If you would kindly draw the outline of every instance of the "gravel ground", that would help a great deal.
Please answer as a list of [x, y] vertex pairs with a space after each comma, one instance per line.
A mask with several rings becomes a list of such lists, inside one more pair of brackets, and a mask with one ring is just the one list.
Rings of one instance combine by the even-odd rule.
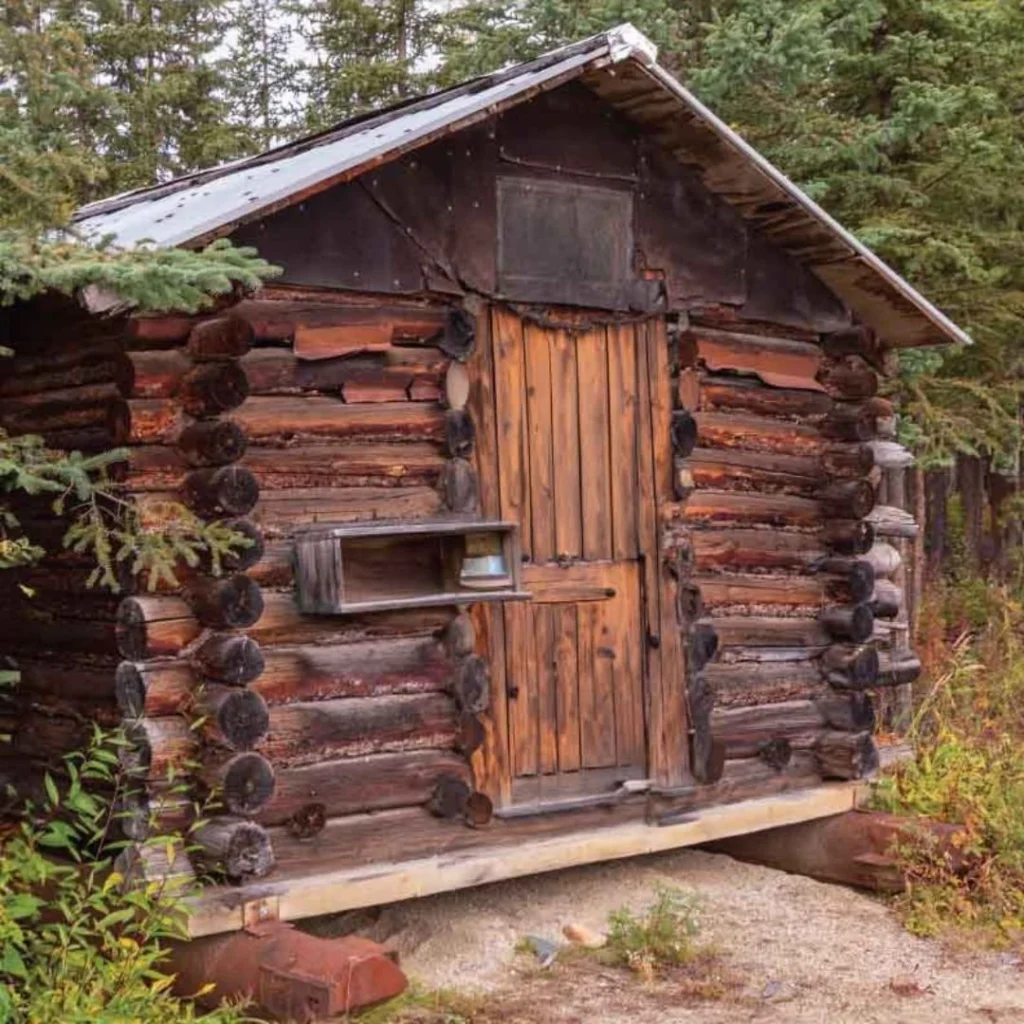
[[[941, 1022], [1024, 1022], [1024, 966], [1016, 955], [950, 949], [938, 942], [915, 938], [904, 931], [882, 901], [850, 890], [692, 849], [544, 875], [403, 903], [348, 921], [348, 926], [398, 947], [406, 974], [426, 986], [482, 994], [487, 1020], [547, 1024], [671, 1024], [675, 1022], [798, 1024], [937, 1024]], [[698, 892], [701, 902], [702, 937], [715, 947], [726, 994], [716, 999], [696, 999], [670, 979], [647, 985], [618, 968], [573, 968], [572, 963], [543, 972], [514, 946], [527, 934], [562, 942], [561, 927], [572, 922], [601, 931], [610, 911], [624, 905], [642, 912], [658, 881]]]

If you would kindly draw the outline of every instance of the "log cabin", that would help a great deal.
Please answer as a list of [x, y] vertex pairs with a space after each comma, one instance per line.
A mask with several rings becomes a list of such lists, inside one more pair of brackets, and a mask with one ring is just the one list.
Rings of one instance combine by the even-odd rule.
[[[184, 874], [213, 868], [219, 878], [191, 906], [194, 935], [230, 930], [254, 919], [292, 919], [575, 864], [665, 849], [845, 811], [880, 759], [873, 736], [879, 708], [916, 678], [903, 576], [915, 527], [895, 482], [910, 455], [894, 441], [895, 409], [880, 393], [900, 347], [967, 342], [967, 336], [659, 67], [654, 46], [628, 24], [484, 78], [374, 113], [252, 158], [89, 205], [75, 216], [80, 232], [125, 244], [198, 247], [220, 237], [255, 247], [284, 273], [255, 295], [234, 295], [199, 315], [136, 315], [109, 296], [47, 297], [6, 310], [5, 328], [16, 351], [0, 382], [0, 426], [85, 452], [128, 446], [119, 485], [143, 510], [178, 500], [208, 520], [227, 520], [250, 541], [219, 574], [190, 569], [177, 590], [133, 585], [117, 597], [85, 589], [86, 570], [67, 552], [20, 576], [36, 596], [4, 592], [0, 646], [17, 656], [23, 677], [0, 775], [21, 783], [83, 738], [90, 722], [123, 723], [144, 788], [121, 802], [132, 870]], [[195, 833], [195, 851], [168, 864], [146, 836], [188, 826], [191, 802], [167, 784], [170, 773], [218, 808]], [[50, 538], [61, 534], [43, 515], [31, 525]]]

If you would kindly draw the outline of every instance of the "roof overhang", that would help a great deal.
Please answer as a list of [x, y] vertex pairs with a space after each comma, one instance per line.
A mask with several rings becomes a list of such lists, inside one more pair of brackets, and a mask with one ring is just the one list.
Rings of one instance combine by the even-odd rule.
[[656, 62], [657, 48], [631, 25], [624, 25], [515, 67], [380, 113], [348, 121], [328, 131], [256, 156], [83, 207], [75, 216], [75, 227], [87, 237], [112, 236], [119, 245], [196, 246], [230, 233], [240, 225], [293, 204], [421, 146], [458, 131], [576, 78], [698, 172], [709, 189], [732, 205], [758, 231], [808, 266], [860, 319], [898, 347], [971, 342], [967, 335], [724, 123]]

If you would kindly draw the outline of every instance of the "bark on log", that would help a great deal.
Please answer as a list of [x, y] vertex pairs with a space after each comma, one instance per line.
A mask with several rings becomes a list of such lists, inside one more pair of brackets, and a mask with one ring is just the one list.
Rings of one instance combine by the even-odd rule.
[[152, 316], [133, 316], [128, 323], [127, 335], [130, 340], [138, 343], [138, 347], [149, 347], [146, 343], [170, 347], [176, 343], [185, 341], [196, 322], [195, 318], [185, 315], [167, 314]]
[[671, 426], [671, 442], [675, 456], [679, 458], [686, 458], [693, 450], [696, 444], [698, 436], [697, 420], [688, 412], [683, 410], [673, 412]]
[[456, 708], [449, 697], [437, 694], [422, 694], [364, 698], [350, 698], [312, 703], [299, 703], [270, 709], [270, 732], [259, 749], [278, 766], [295, 765], [333, 755], [355, 756], [377, 752], [431, 748], [450, 748], [456, 740], [459, 724]]
[[257, 622], [263, 613], [264, 603], [260, 587], [245, 575], [238, 574], [222, 578], [202, 578], [191, 582], [186, 592], [186, 598], [197, 620], [204, 625], [216, 629], [246, 628]]
[[132, 444], [173, 444], [192, 422], [175, 399], [132, 399], [128, 401], [130, 430], [125, 439]]
[[194, 806], [189, 798], [173, 791], [165, 793], [157, 790], [148, 791], [140, 786], [130, 786], [120, 792], [114, 804], [114, 815], [120, 830], [125, 838], [136, 841], [144, 841], [152, 837], [180, 838], [185, 835], [194, 816]]
[[445, 650], [451, 658], [459, 658], [467, 656], [473, 653], [476, 647], [476, 631], [471, 617], [467, 614], [461, 613], [452, 620], [445, 630], [443, 636], [443, 642]]
[[453, 775], [445, 775], [439, 779], [426, 805], [429, 812], [435, 816], [446, 819], [452, 819], [463, 816], [468, 799], [471, 793], [471, 788], [461, 776]]
[[817, 492], [815, 496], [822, 505], [827, 515], [834, 517], [861, 519], [871, 511], [875, 504], [875, 488], [866, 480], [856, 480], [835, 482]]
[[228, 360], [242, 357], [249, 351], [253, 338], [252, 326], [244, 319], [236, 314], [203, 321], [195, 325], [189, 332], [186, 347], [188, 354], [195, 360]]
[[[468, 784], [471, 780], [469, 767], [464, 758], [450, 751], [422, 750], [319, 761], [301, 767], [273, 770], [262, 757], [261, 777], [272, 779], [271, 792], [258, 800], [237, 786], [229, 785], [230, 767], [204, 775], [210, 788], [222, 788], [227, 808], [233, 814], [252, 815], [264, 826], [284, 825], [311, 804], [319, 804], [330, 819], [351, 814], [426, 804], [441, 776], [456, 776]], [[247, 765], [235, 770], [240, 779], [250, 777], [256, 766]], [[243, 758], [252, 759], [260, 756], [249, 752], [231, 760], [228, 766]]]
[[891, 619], [897, 618], [903, 609], [903, 594], [901, 589], [894, 584], [887, 580], [877, 580], [870, 602], [870, 606], [874, 616], [878, 618]]
[[830, 557], [822, 560], [818, 566], [820, 572], [837, 576], [844, 580], [846, 588], [852, 601], [859, 603], [869, 599], [875, 586], [875, 575], [873, 567], [865, 560], [848, 557]]
[[489, 705], [490, 689], [490, 673], [486, 660], [475, 654], [467, 657], [460, 665], [453, 685], [452, 693], [460, 710], [471, 713], [479, 713], [485, 711]]
[[249, 637], [229, 634], [212, 634], [195, 647], [191, 654], [192, 665], [201, 676], [231, 685], [242, 686], [258, 678], [263, 671], [265, 662], [259, 644]]
[[185, 413], [197, 418], [209, 417], [238, 408], [249, 396], [248, 380], [243, 369], [235, 362], [215, 362], [201, 364], [187, 373], [181, 382], [180, 400]]
[[833, 729], [843, 732], [859, 732], [866, 731], [873, 733], [876, 721], [874, 704], [870, 696], [865, 693], [852, 693], [848, 694], [831, 694], [817, 700], [817, 706], [826, 725]]
[[738, 524], [756, 524], [776, 526], [810, 527], [819, 526], [824, 516], [824, 509], [818, 501], [789, 495], [768, 495], [715, 491], [695, 491], [685, 505], [676, 509], [668, 507], [666, 512], [694, 522], [707, 523], [734, 522]]
[[786, 417], [800, 419], [819, 420], [829, 414], [833, 405], [832, 399], [822, 391], [766, 387], [759, 381], [741, 377], [723, 377], [707, 376], [701, 381], [700, 406], [702, 411], [734, 411], [760, 415]]
[[192, 361], [179, 349], [131, 352], [129, 357], [133, 372], [132, 398], [170, 398], [177, 394], [185, 377], [193, 367]]
[[296, 437], [333, 437], [355, 440], [401, 441], [406, 440], [443, 442], [445, 429], [444, 411], [423, 403], [404, 402], [348, 405], [332, 398], [309, 396], [283, 397], [256, 397], [251, 398], [230, 415], [230, 419], [241, 427], [252, 441], [288, 447]]
[[0, 415], [0, 424], [9, 434], [16, 435], [29, 433], [42, 435], [50, 446], [71, 450], [93, 448], [100, 442], [117, 448], [129, 440], [131, 433], [131, 416], [129, 404], [116, 397], [100, 404], [62, 409], [47, 409], [29, 410], [17, 415]]
[[125, 716], [131, 718], [149, 717], [154, 718], [183, 712], [190, 707], [196, 682], [193, 672], [186, 663], [173, 663], [149, 667], [124, 660], [117, 668], [115, 675], [115, 690], [118, 707]]
[[700, 672], [707, 664], [713, 660], [718, 650], [719, 644], [718, 635], [712, 623], [706, 622], [699, 622], [694, 624], [687, 636], [687, 646], [688, 666], [691, 672]]
[[130, 745], [128, 752], [137, 763], [140, 775], [151, 780], [179, 779], [188, 772], [188, 766], [197, 753], [197, 736], [185, 719], [178, 715], [157, 719], [141, 718], [126, 724], [125, 732]]
[[711, 719], [714, 702], [714, 692], [703, 675], [696, 674], [689, 679], [687, 690], [690, 731], [690, 770], [696, 780], [704, 784], [714, 783], [720, 778], [725, 758], [724, 746], [720, 743], [716, 744], [711, 730]]
[[475, 511], [478, 505], [479, 490], [476, 473], [471, 464], [466, 459], [454, 458], [446, 462], [443, 473], [443, 485], [446, 507], [454, 513], [466, 513]]
[[794, 455], [804, 457], [821, 456], [823, 452], [834, 447], [834, 442], [815, 426], [752, 415], [699, 412], [693, 418], [696, 423], [696, 434], [703, 448], [726, 448]]
[[832, 548], [838, 554], [856, 556], [862, 555], [871, 549], [875, 540], [875, 532], [872, 523], [856, 520], [836, 520], [823, 524], [821, 536], [825, 544]]
[[825, 354], [831, 358], [838, 358], [854, 355], [861, 356], [873, 362], [879, 357], [876, 337], [872, 328], [862, 325], [854, 326], [825, 334], [822, 340], [822, 346]]
[[475, 349], [476, 339], [476, 325], [475, 318], [465, 310], [457, 308], [451, 308], [445, 315], [444, 327], [440, 339], [440, 348], [447, 354], [461, 361], [466, 361]]
[[718, 709], [712, 712], [711, 725], [714, 736], [725, 744], [727, 758], [757, 757], [766, 743], [778, 738], [786, 738], [793, 747], [814, 747], [822, 726], [821, 714], [813, 700], [799, 700], [761, 706]]
[[847, 356], [834, 361], [826, 362], [818, 376], [819, 381], [832, 396], [850, 401], [871, 399], [877, 394], [879, 383], [877, 374], [856, 356]]
[[877, 416], [865, 405], [847, 405], [839, 403], [835, 406], [831, 414], [822, 424], [821, 430], [826, 437], [836, 440], [861, 443], [869, 441], [875, 436], [877, 428]]
[[835, 645], [824, 652], [821, 658], [821, 670], [825, 680], [835, 687], [844, 690], [864, 690], [875, 686], [879, 677], [879, 657], [876, 647], [870, 644], [863, 646]]
[[863, 603], [850, 606], [840, 606], [824, 609], [818, 619], [831, 636], [838, 640], [845, 640], [854, 643], [862, 643], [871, 637], [874, 619], [871, 608], [868, 604]]
[[246, 451], [246, 434], [237, 424], [227, 421], [219, 420], [210, 422], [194, 423], [183, 429], [177, 439], [177, 447], [184, 457], [187, 464], [198, 467], [224, 465], [241, 459]]
[[708, 620], [718, 633], [721, 647], [727, 650], [736, 645], [774, 647], [779, 648], [824, 647], [831, 643], [830, 635], [820, 621], [814, 618], [798, 617], [770, 617], [750, 616], [716, 617]]
[[906, 685], [914, 682], [921, 676], [922, 666], [920, 661], [914, 654], [893, 652], [881, 658], [879, 675], [875, 685], [881, 687], [893, 687]]
[[699, 358], [711, 370], [725, 370], [744, 373], [754, 373], [769, 384], [791, 384], [794, 379], [801, 379], [807, 388], [818, 388], [815, 379], [820, 367], [822, 352], [819, 346], [800, 341], [757, 334], [750, 334], [693, 326], [690, 331], [696, 340]]
[[847, 780], [863, 778], [874, 773], [878, 769], [879, 761], [878, 751], [871, 735], [868, 731], [856, 733], [830, 731], [822, 734], [818, 739], [814, 748], [821, 777]]
[[197, 709], [203, 717], [200, 728], [204, 737], [213, 744], [234, 751], [250, 750], [266, 736], [270, 725], [270, 712], [263, 698], [252, 689], [208, 684], [203, 689], [197, 700]]
[[711, 609], [720, 609], [732, 606], [749, 606], [768, 605], [791, 608], [805, 607], [816, 608], [827, 602], [845, 602], [856, 601], [848, 577], [815, 575], [811, 576], [776, 576], [730, 574], [692, 576], [692, 583], [699, 587], [705, 605]]
[[213, 820], [195, 830], [191, 840], [198, 846], [202, 859], [211, 866], [223, 871], [229, 880], [237, 882], [264, 877], [272, 871], [275, 861], [270, 836], [262, 826], [243, 820], [224, 818]]
[[705, 669], [705, 675], [714, 693], [716, 706], [720, 708], [759, 705], [812, 698], [823, 693], [825, 689], [820, 673], [812, 659], [803, 661], [714, 663]]
[[258, 481], [249, 469], [235, 465], [195, 470], [186, 477], [182, 489], [182, 498], [185, 504], [203, 518], [210, 520], [244, 516], [254, 508], [259, 498], [260, 490]]
[[453, 458], [469, 458], [472, 453], [475, 440], [475, 425], [469, 412], [464, 409], [449, 409], [445, 414], [445, 444], [448, 454]]

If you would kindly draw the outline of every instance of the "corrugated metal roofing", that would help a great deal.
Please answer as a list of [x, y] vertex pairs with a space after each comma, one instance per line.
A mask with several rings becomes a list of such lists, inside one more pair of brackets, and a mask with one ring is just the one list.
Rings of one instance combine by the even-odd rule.
[[78, 230], [90, 237], [113, 236], [117, 244], [128, 246], [148, 241], [160, 247], [199, 243], [229, 233], [238, 225], [317, 192], [549, 89], [575, 78], [644, 127], [680, 159], [699, 170], [708, 187], [733, 205], [764, 234], [806, 263], [841, 299], [892, 343], [905, 346], [946, 342], [970, 343], [968, 336], [841, 226], [656, 63], [656, 47], [631, 25], [624, 25], [512, 68], [382, 112], [353, 119], [325, 132], [256, 156], [85, 206], [74, 217]]

